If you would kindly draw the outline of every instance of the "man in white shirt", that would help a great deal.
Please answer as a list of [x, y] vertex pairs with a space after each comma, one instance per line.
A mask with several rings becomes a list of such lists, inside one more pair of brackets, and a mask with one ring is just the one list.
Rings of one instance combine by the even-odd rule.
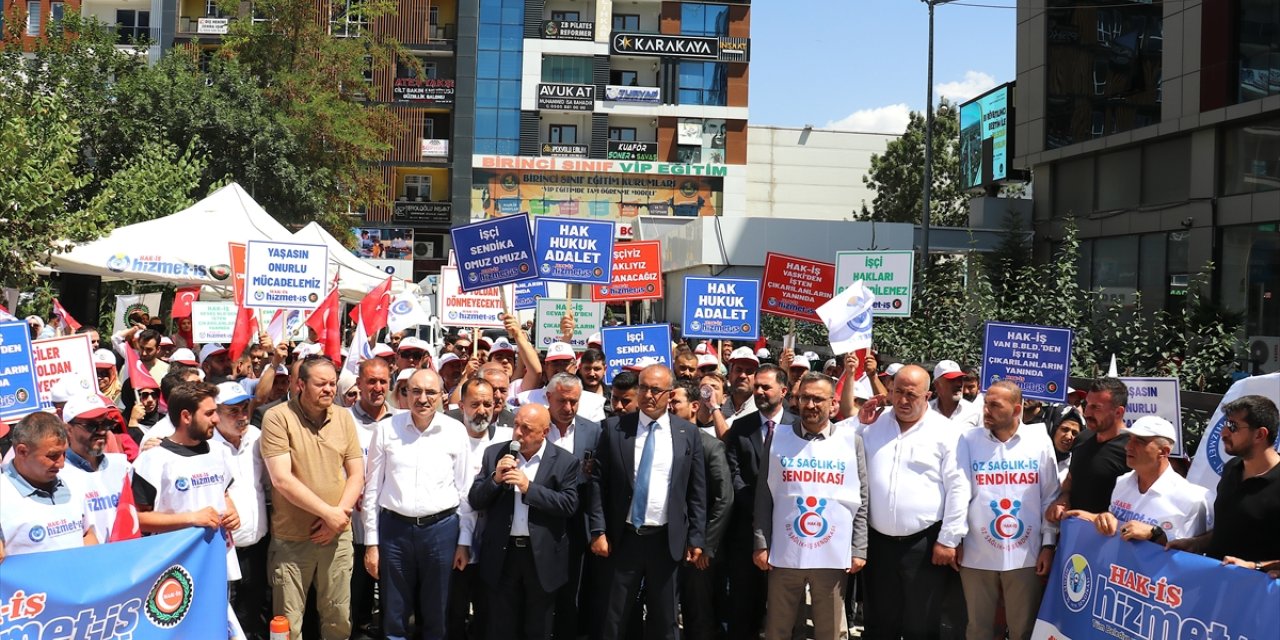
[[1041, 576], [1047, 576], [1052, 563], [1056, 533], [1044, 519], [1044, 511], [1056, 496], [1059, 488], [1053, 445], [1041, 424], [1021, 424], [1021, 390], [1013, 382], [1001, 380], [991, 386], [984, 400], [983, 428], [964, 431], [958, 450], [958, 465], [968, 479], [968, 530], [961, 549], [960, 571], [968, 613], [967, 637], [988, 640], [994, 636], [993, 620], [1003, 593], [1010, 640], [1028, 640], [1032, 631], [1043, 591]]
[[[546, 379], [549, 381], [557, 375], [563, 373], [570, 375], [569, 370], [576, 357], [571, 346], [564, 342], [554, 342], [548, 348], [544, 364]], [[603, 421], [606, 417], [604, 410], [605, 398], [600, 394], [580, 394], [577, 411], [578, 415], [598, 423]], [[532, 403], [549, 407], [547, 387], [523, 391], [519, 394], [516, 406]]]
[[75, 548], [98, 544], [83, 491], [62, 481], [59, 476], [64, 464], [68, 438], [65, 424], [53, 414], [37, 412], [27, 416], [12, 427], [12, 435], [14, 459], [0, 467], [0, 538], [0, 562], [5, 556]]
[[969, 428], [977, 428], [981, 426], [982, 417], [981, 410], [973, 403], [963, 397], [965, 374], [954, 360], [942, 360], [934, 367], [934, 396], [930, 403], [930, 408], [949, 419], [958, 426]]
[[728, 426], [732, 425], [733, 421], [755, 411], [754, 394], [754, 379], [761, 362], [749, 347], [740, 347], [729, 354], [727, 380], [730, 390], [729, 396], [725, 400], [720, 409]]
[[444, 391], [441, 377], [430, 369], [420, 369], [411, 376], [405, 398], [410, 409], [394, 416], [389, 425], [379, 425], [370, 444], [362, 505], [366, 538], [365, 569], [376, 578], [387, 576], [380, 581], [384, 631], [388, 640], [403, 640], [409, 636], [409, 621], [416, 608], [418, 632], [428, 638], [443, 638], [451, 571], [465, 569], [470, 551], [460, 544], [461, 517], [471, 517], [464, 498], [470, 485], [467, 462], [469, 448], [464, 425], [436, 410]]
[[1130, 436], [1125, 446], [1127, 464], [1133, 471], [1119, 477], [1113, 490], [1108, 512], [1096, 514], [1075, 510], [1067, 512], [1067, 516], [1076, 516], [1093, 522], [1099, 533], [1109, 536], [1119, 533], [1123, 540], [1148, 540], [1162, 545], [1172, 540], [1202, 535], [1213, 527], [1213, 514], [1208, 489], [1189, 482], [1170, 466], [1169, 457], [1176, 438], [1175, 428], [1168, 420], [1155, 416], [1143, 416], [1127, 427], [1121, 427], [1121, 432]]
[[[389, 423], [396, 412], [386, 401], [390, 388], [390, 366], [381, 358], [373, 358], [361, 362], [357, 371], [356, 387], [359, 391], [358, 400], [349, 408], [363, 455], [367, 458], [369, 446], [377, 425]], [[362, 564], [352, 568], [351, 583], [351, 623], [355, 631], [375, 636], [381, 634], [377, 630], [378, 622], [375, 618], [376, 602], [375, 580]], [[365, 550], [365, 536], [364, 521], [360, 514], [362, 504], [357, 502], [355, 516], [351, 521], [353, 558], [363, 559]]]
[[936, 637], [939, 633], [947, 584], [958, 568], [956, 549], [964, 535], [967, 510], [966, 479], [955, 461], [960, 429], [940, 414], [929, 409], [929, 373], [917, 365], [904, 366], [896, 375], [888, 398], [892, 409], [886, 412], [879, 396], [864, 403], [857, 420], [862, 423], [870, 492], [870, 529], [867, 574], [865, 638]]
[[228, 493], [236, 506], [241, 526], [231, 532], [238, 556], [241, 579], [231, 584], [229, 597], [235, 613], [246, 634], [251, 637], [266, 635], [267, 629], [266, 604], [269, 599], [270, 587], [266, 570], [269, 541], [266, 537], [268, 526], [265, 491], [268, 479], [259, 447], [260, 430], [250, 424], [251, 396], [239, 383], [225, 382], [218, 385], [217, 407], [218, 421], [210, 442], [212, 447], [224, 449], [232, 464], [232, 483]]

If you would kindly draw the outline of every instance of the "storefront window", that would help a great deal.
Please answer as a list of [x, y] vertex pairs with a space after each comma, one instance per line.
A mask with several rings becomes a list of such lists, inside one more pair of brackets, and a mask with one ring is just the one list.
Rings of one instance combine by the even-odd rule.
[[1274, 190], [1280, 187], [1280, 117], [1230, 129], [1224, 130], [1223, 165], [1223, 190], [1225, 195]]
[[585, 57], [550, 55], [544, 55], [542, 65], [542, 81], [552, 83], [592, 84], [594, 62], [593, 58]]
[[1220, 287], [1222, 303], [1227, 310], [1245, 314], [1244, 322], [1246, 335], [1251, 343], [1259, 336], [1280, 337], [1280, 224], [1270, 223], [1225, 228], [1221, 230], [1221, 274]]
[[681, 61], [679, 65], [679, 104], [688, 105], [726, 106], [726, 65], [722, 63]]
[[1118, 302], [1127, 306], [1134, 304], [1134, 295], [1138, 289], [1139, 245], [1139, 235], [1095, 239], [1093, 249], [1092, 286], [1100, 291], [1107, 305]]
[[1239, 0], [1239, 40], [1237, 53], [1239, 68], [1237, 101], [1242, 102], [1280, 94], [1280, 4], [1274, 0]]

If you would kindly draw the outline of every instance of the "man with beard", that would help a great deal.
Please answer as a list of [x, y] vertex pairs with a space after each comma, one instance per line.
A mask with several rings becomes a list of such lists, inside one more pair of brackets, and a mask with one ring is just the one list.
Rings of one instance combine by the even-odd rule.
[[1068, 474], [1062, 484], [1060, 497], [1048, 507], [1045, 516], [1052, 523], [1059, 522], [1067, 510], [1080, 510], [1091, 513], [1101, 513], [1108, 510], [1117, 478], [1129, 471], [1125, 452], [1129, 435], [1122, 430], [1127, 403], [1128, 389], [1121, 379], [1108, 377], [1095, 380], [1087, 393], [1084, 414], [1088, 429], [1080, 434], [1073, 446]]
[[[484, 514], [477, 511], [474, 520], [466, 520], [461, 523], [460, 543], [473, 549], [468, 564], [463, 568], [454, 570], [450, 588], [446, 630], [451, 640], [477, 640], [485, 637], [485, 625], [488, 615], [487, 600], [482, 580], [479, 575], [477, 544], [482, 537], [485, 524]], [[493, 386], [483, 378], [473, 378], [461, 384], [461, 401], [458, 409], [445, 412], [446, 416], [459, 421], [467, 428], [468, 444], [466, 478], [473, 478], [480, 472], [485, 449], [493, 443], [511, 440], [513, 432], [510, 426], [499, 424], [496, 419], [500, 410], [504, 410], [503, 404], [495, 395]]]
[[[369, 444], [378, 425], [389, 423], [396, 412], [386, 403], [390, 382], [390, 368], [382, 358], [373, 358], [361, 362], [358, 369], [356, 386], [359, 390], [359, 399], [349, 409], [355, 425], [361, 448], [367, 462]], [[360, 562], [353, 566], [351, 581], [351, 608], [352, 626], [356, 632], [376, 636], [378, 623], [373, 614], [376, 608], [375, 581]], [[363, 518], [358, 516], [351, 521], [353, 559], [363, 559], [365, 550], [365, 534]], [[357, 513], [364, 506], [357, 503]]]
[[577, 375], [581, 379], [584, 392], [597, 394], [603, 398], [608, 396], [609, 387], [604, 382], [606, 367], [604, 354], [599, 349], [588, 348], [581, 355]]
[[495, 362], [490, 362], [483, 365], [478, 369], [477, 377], [489, 383], [493, 390], [494, 400], [496, 404], [492, 420], [497, 425], [511, 428], [514, 424], [514, 411], [507, 402], [511, 382], [508, 374], [505, 365]]
[[639, 382], [636, 372], [622, 371], [615, 376], [610, 387], [609, 406], [611, 413], [611, 419], [615, 419], [621, 416], [638, 411], [638, 394], [637, 387]]
[[228, 492], [237, 508], [242, 525], [230, 534], [237, 550], [241, 580], [232, 583], [229, 597], [240, 624], [250, 638], [265, 636], [268, 630], [266, 612], [270, 593], [266, 570], [268, 545], [265, 488], [268, 480], [259, 449], [260, 429], [249, 424], [251, 396], [239, 383], [225, 382], [218, 386], [217, 408], [218, 420], [211, 442], [212, 447], [222, 449], [231, 461], [233, 481]]
[[[727, 359], [728, 367], [728, 381], [731, 391], [719, 410], [724, 414], [726, 423], [731, 426], [734, 421], [757, 410], [753, 402], [754, 390], [754, 377], [760, 365], [760, 361], [749, 347], [740, 347], [732, 352]], [[782, 371], [783, 377], [786, 378], [786, 372]], [[783, 384], [784, 390], [786, 386], [785, 379]]]
[[205, 373], [205, 381], [216, 384], [226, 381], [232, 376], [233, 364], [230, 358], [229, 351], [223, 346], [219, 344], [206, 344], [201, 349], [199, 356], [200, 367]]
[[68, 448], [66, 452], [66, 466], [58, 476], [84, 492], [89, 516], [96, 534], [104, 542], [109, 539], [115, 518], [116, 510], [125, 477], [132, 469], [124, 453], [104, 453], [108, 433], [118, 428], [120, 417], [119, 411], [105, 401], [101, 395], [90, 393], [81, 393], [70, 399], [63, 409], [63, 416], [68, 426]]

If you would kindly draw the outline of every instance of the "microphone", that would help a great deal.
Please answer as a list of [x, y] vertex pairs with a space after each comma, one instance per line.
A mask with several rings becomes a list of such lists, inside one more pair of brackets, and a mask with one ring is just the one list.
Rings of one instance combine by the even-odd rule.
[[[509, 444], [508, 451], [504, 457], [509, 457], [515, 460], [520, 450], [520, 442], [513, 439]], [[512, 484], [506, 484], [505, 489], [509, 491], [515, 490]]]

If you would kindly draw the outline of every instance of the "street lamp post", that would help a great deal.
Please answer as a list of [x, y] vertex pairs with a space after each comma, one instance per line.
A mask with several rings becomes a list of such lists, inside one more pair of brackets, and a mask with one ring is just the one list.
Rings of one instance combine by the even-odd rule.
[[934, 32], [934, 14], [936, 5], [945, 4], [953, 0], [921, 0], [928, 5], [928, 44], [925, 152], [925, 162], [923, 184], [923, 205], [921, 229], [921, 267], [927, 267], [930, 247], [931, 200], [934, 115], [933, 96]]

